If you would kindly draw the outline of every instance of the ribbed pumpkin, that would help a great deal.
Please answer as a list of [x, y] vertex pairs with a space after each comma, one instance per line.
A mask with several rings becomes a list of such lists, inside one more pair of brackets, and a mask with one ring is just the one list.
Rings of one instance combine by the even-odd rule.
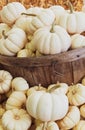
[[13, 24], [14, 24], [17, 19], [21, 14], [21, 13], [25, 12], [26, 14], [26, 10], [24, 6], [22, 6], [24, 5], [19, 2], [12, 2], [10, 3], [9, 3], [5, 6], [3, 7], [0, 13], [2, 21], [3, 22], [11, 26]]
[[43, 91], [35, 91], [35, 92], [29, 95], [26, 102], [26, 108], [29, 114], [36, 119], [38, 119], [42, 121], [53, 121], [61, 119], [65, 116], [68, 110], [68, 99], [66, 95], [64, 94], [56, 94]]
[[26, 40], [26, 35], [24, 31], [22, 29], [18, 28], [12, 28], [11, 30], [7, 32], [8, 33], [3, 32], [3, 36], [0, 40], [0, 54], [8, 56], [13, 56], [17, 54], [19, 50], [21, 50], [25, 45], [27, 38]]
[[7, 110], [4, 114], [2, 118], [2, 124], [4, 128], [4, 129], [9, 130], [28, 130], [30, 128], [32, 120], [31, 119], [31, 118], [27, 112], [23, 109], [13, 109], [11, 110]]
[[32, 41], [31, 41], [37, 51], [38, 50], [40, 53], [45, 54], [55, 54], [63, 52], [68, 50], [71, 44], [71, 40], [70, 36], [63, 27], [61, 27], [57, 25], [55, 26], [54, 24], [51, 29], [43, 28], [38, 29], [34, 34], [33, 39], [32, 37]]

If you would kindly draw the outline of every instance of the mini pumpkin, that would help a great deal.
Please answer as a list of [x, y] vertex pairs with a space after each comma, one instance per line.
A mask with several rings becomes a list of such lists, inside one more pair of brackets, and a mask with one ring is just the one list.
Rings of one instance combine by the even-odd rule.
[[27, 33], [29, 34], [29, 29], [28, 29], [32, 20], [32, 16], [28, 16], [24, 14], [20, 16], [16, 21], [13, 27], [17, 27], [22, 29], [23, 30]]
[[55, 122], [51, 121], [50, 122], [40, 123], [36, 128], [36, 130], [59, 130], [59, 128], [57, 124]]
[[68, 99], [70, 104], [72, 105], [79, 106], [85, 103], [85, 86], [79, 83], [78, 84], [72, 85], [69, 87], [69, 90], [67, 94]]
[[18, 91], [26, 92], [29, 88], [29, 85], [26, 80], [22, 77], [16, 77], [12, 80], [11, 85], [13, 90]]
[[78, 48], [83, 47], [85, 46], [85, 36], [84, 36], [80, 34], [75, 34], [71, 36], [71, 48], [74, 49]]
[[13, 2], [9, 3], [3, 7], [0, 13], [2, 21], [3, 22], [9, 25], [15, 24], [14, 23], [21, 14], [21, 13], [26, 12], [26, 10], [24, 6], [19, 2]]
[[71, 3], [69, 2], [68, 2], [70, 10], [71, 11], [66, 11], [68, 12], [64, 13], [60, 16], [59, 25], [66, 29], [68, 32], [68, 33], [73, 34], [80, 33], [84, 31], [85, 31], [85, 13], [81, 11], [74, 11]]
[[43, 27], [47, 28], [51, 28], [50, 27], [53, 23], [55, 19], [55, 16], [52, 10], [50, 9], [45, 9], [43, 10], [42, 10], [40, 14], [32, 18], [32, 20], [30, 24], [29, 29], [28, 31], [32, 34], [38, 29]]
[[27, 96], [28, 96], [33, 93], [37, 91], [46, 91], [46, 88], [42, 86], [39, 84], [39, 86], [34, 86], [28, 89], [27, 92]]
[[10, 110], [7, 110], [4, 114], [2, 118], [2, 124], [4, 128], [4, 129], [11, 130], [28, 130], [30, 127], [32, 122], [31, 118], [27, 112], [23, 109], [14, 109]]
[[6, 93], [10, 90], [11, 86], [11, 82], [13, 77], [12, 76], [9, 72], [4, 70], [0, 70], [0, 94]]
[[38, 50], [40, 53], [45, 54], [55, 54], [63, 52], [68, 50], [71, 44], [71, 40], [70, 36], [63, 27], [61, 27], [57, 25], [56, 25], [51, 28], [53, 29], [48, 30], [50, 29], [45, 28], [41, 28], [37, 30], [34, 34], [33, 38], [31, 42], [36, 50]]
[[34, 7], [31, 7], [26, 10], [26, 13], [29, 14], [33, 14], [37, 16], [38, 15], [44, 10], [46, 10], [44, 8], [40, 7], [36, 7], [38, 6]]
[[0, 54], [9, 56], [13, 56], [17, 54], [15, 53], [19, 53], [17, 52], [22, 49], [25, 45], [27, 38], [26, 40], [26, 35], [24, 31], [22, 29], [18, 28], [13, 28], [5, 34], [3, 31], [3, 36], [0, 40]]
[[49, 85], [48, 88], [49, 91], [51, 88], [52, 92], [56, 94], [57, 93], [61, 93], [66, 94], [68, 92], [69, 86], [65, 83], [61, 83], [57, 82], [59, 83]]
[[47, 122], [48, 121], [53, 121], [61, 119], [65, 116], [68, 110], [68, 99], [66, 95], [62, 94], [56, 94], [43, 91], [37, 91], [29, 95], [26, 101], [26, 109], [30, 115], [36, 119], [40, 119], [39, 120]]
[[6, 110], [14, 109], [15, 108], [19, 108], [19, 109], [23, 107], [24, 106], [25, 106], [26, 101], [26, 97], [24, 93], [20, 91], [14, 91], [14, 93], [13, 91], [7, 100], [6, 103]]
[[49, 8], [54, 12], [55, 16], [55, 24], [59, 24], [59, 20], [61, 15], [64, 13], [65, 13], [66, 10], [61, 6], [59, 5], [54, 5]]
[[35, 55], [35, 53], [30, 49], [24, 49], [20, 50], [17, 54], [17, 57], [34, 57]]
[[80, 120], [78, 123], [72, 130], [85, 130], [85, 120]]
[[[31, 22], [33, 18], [34, 17], [40, 14], [43, 9], [44, 11], [44, 8], [36, 7], [31, 7], [27, 9], [26, 12], [27, 13], [22, 13], [21, 15], [16, 21], [14, 25], [14, 27], [18, 27], [22, 29], [29, 35], [30, 34], [30, 30], [29, 30], [31, 23]], [[32, 33], [32, 35], [33, 35], [33, 34]]]
[[[68, 111], [65, 117], [57, 122], [59, 126], [59, 128], [63, 130], [67, 130], [72, 129], [76, 124], [77, 126], [77, 124], [80, 120], [80, 112], [78, 107], [74, 106], [70, 106]], [[74, 115], [75, 115], [75, 116], [74, 117]]]

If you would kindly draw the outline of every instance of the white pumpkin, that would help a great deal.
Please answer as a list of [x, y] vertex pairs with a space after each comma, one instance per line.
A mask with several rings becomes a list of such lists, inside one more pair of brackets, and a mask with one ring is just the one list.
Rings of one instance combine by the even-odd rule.
[[29, 27], [32, 20], [32, 16], [28, 16], [24, 14], [20, 16], [16, 21], [13, 27], [17, 27], [22, 29], [23, 30], [27, 33], [29, 34]]
[[85, 31], [85, 13], [81, 11], [74, 11], [72, 8], [71, 2], [70, 4], [69, 2], [70, 11], [67, 11], [67, 13], [64, 13], [60, 16], [59, 25], [66, 29], [68, 32], [69, 33], [71, 34], [80, 33], [84, 31]]
[[61, 15], [64, 13], [65, 13], [66, 10], [61, 6], [59, 5], [54, 5], [49, 8], [54, 12], [55, 16], [55, 24], [59, 24], [59, 20]]
[[52, 84], [48, 86], [48, 90], [56, 94], [60, 93], [65, 94], [68, 92], [69, 86], [65, 83], [55, 83], [57, 84]]
[[2, 34], [3, 30], [6, 32], [7, 32], [12, 28], [7, 25], [8, 24], [2, 23], [0, 23], [0, 38], [2, 38]]
[[3, 36], [0, 40], [0, 54], [9, 56], [13, 56], [17, 54], [16, 53], [24, 47], [27, 39], [26, 40], [26, 35], [24, 31], [22, 29], [18, 28], [13, 28], [5, 34], [3, 32]]
[[31, 14], [38, 15], [44, 10], [46, 9], [39, 7], [31, 7], [27, 9], [26, 12], [27, 14]]
[[72, 130], [85, 130], [85, 120], [80, 120], [78, 123]]
[[62, 94], [56, 94], [43, 91], [35, 91], [35, 92], [29, 95], [26, 101], [26, 109], [31, 116], [42, 121], [53, 121], [61, 119], [65, 116], [68, 110], [68, 99], [66, 95]]
[[24, 106], [25, 106], [26, 101], [26, 97], [24, 93], [20, 91], [16, 91], [12, 92], [6, 102], [6, 110], [8, 110], [16, 108], [20, 109], [21, 108]]
[[34, 46], [35, 50], [38, 50], [40, 53], [45, 54], [55, 54], [63, 52], [68, 50], [71, 44], [71, 40], [70, 36], [66, 31], [65, 29], [57, 25], [56, 25], [51, 28], [53, 29], [48, 30], [50, 29], [45, 28], [41, 28], [37, 30], [34, 34], [33, 38], [31, 42]]
[[78, 48], [83, 47], [85, 46], [85, 36], [84, 36], [80, 34], [75, 34], [71, 36], [71, 48], [74, 49]]
[[0, 13], [2, 21], [7, 24], [10, 25], [14, 24], [14, 23], [21, 14], [21, 13], [26, 12], [26, 10], [24, 6], [19, 2], [10, 2], [12, 3], [8, 3], [5, 7], [4, 5]]
[[47, 28], [51, 28], [50, 27], [53, 23], [55, 19], [55, 16], [52, 10], [50, 9], [46, 9], [42, 11], [40, 11], [42, 12], [38, 15], [34, 17], [33, 18], [30, 24], [29, 29], [28, 31], [32, 34], [38, 29], [43, 27]]
[[33, 18], [34, 17], [40, 14], [43, 9], [44, 11], [44, 8], [36, 7], [31, 7], [27, 9], [26, 12], [27, 13], [22, 13], [21, 15], [16, 21], [14, 25], [14, 27], [18, 27], [22, 29], [23, 29], [29, 36], [30, 32], [29, 30], [31, 22]]
[[13, 77], [12, 76], [9, 72], [4, 70], [0, 70], [0, 94], [6, 93], [10, 90], [11, 86], [11, 82]]
[[25, 92], [29, 89], [29, 85], [26, 80], [22, 77], [17, 77], [13, 79], [11, 83], [12, 89], [16, 91], [20, 91]]
[[72, 85], [69, 87], [69, 90], [67, 94], [68, 99], [70, 104], [72, 105], [79, 106], [85, 103], [85, 86], [79, 83], [78, 84]]
[[34, 86], [28, 89], [27, 92], [27, 96], [28, 96], [33, 93], [37, 91], [44, 91], [48, 90], [44, 87], [40, 85], [38, 86]]
[[28, 130], [30, 127], [32, 122], [31, 118], [27, 112], [23, 109], [14, 109], [10, 110], [7, 110], [4, 114], [2, 118], [2, 124], [4, 128], [4, 129], [9, 130]]
[[36, 128], [36, 130], [59, 130], [59, 128], [57, 124], [58, 123], [56, 123], [52, 121], [44, 123], [40, 123]]
[[24, 49], [20, 50], [17, 54], [17, 57], [34, 57], [35, 55], [35, 54], [32, 50], [28, 49]]
[[59, 126], [59, 128], [63, 130], [67, 130], [72, 129], [76, 124], [77, 126], [77, 124], [80, 120], [80, 112], [78, 107], [74, 106], [70, 106], [68, 112], [65, 117], [57, 122]]

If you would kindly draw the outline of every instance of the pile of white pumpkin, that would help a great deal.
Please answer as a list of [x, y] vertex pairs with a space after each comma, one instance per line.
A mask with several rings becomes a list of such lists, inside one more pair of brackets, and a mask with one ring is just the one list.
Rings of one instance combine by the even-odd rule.
[[57, 82], [56, 84], [52, 84], [48, 86], [47, 85], [47, 89], [39, 84], [39, 86], [34, 86], [30, 88], [29, 83], [22, 77], [17, 77], [13, 78], [13, 76], [8, 71], [4, 70], [0, 70], [0, 95], [3, 94], [8, 98], [1, 104], [0, 105], [0, 130], [30, 130], [31, 127], [34, 123], [35, 127], [35, 130], [85, 130], [85, 76], [82, 80], [81, 83], [73, 84], [69, 85], [65, 83], [61, 83]]
[[70, 49], [73, 49], [85, 46], [85, 36], [81, 35], [81, 33], [85, 31], [85, 5], [83, 6], [81, 11], [74, 11], [72, 8], [71, 4], [69, 2], [69, 6], [70, 10], [65, 10], [62, 6], [58, 5], [52, 6], [48, 8], [33, 7], [26, 9], [21, 3], [17, 2], [11, 2], [13, 3], [9, 3], [5, 6], [4, 6], [0, 12], [0, 16], [2, 21], [2, 23], [0, 23], [0, 54], [3, 55], [8, 56], [27, 57], [41, 56], [42, 55], [55, 54], [67, 51]]

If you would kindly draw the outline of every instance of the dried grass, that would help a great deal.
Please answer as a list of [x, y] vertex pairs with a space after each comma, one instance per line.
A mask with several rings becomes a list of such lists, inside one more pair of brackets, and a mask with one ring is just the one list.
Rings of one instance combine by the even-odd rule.
[[[53, 5], [61, 5], [66, 9], [68, 9], [68, 7], [66, 3], [69, 1], [67, 0], [0, 0], [0, 8], [1, 10], [3, 6], [10, 2], [16, 1], [20, 2], [27, 8], [34, 6], [44, 7], [45, 8], [49, 7]], [[73, 5], [74, 9], [80, 11], [82, 7], [83, 3], [83, 0], [70, 0]]]

